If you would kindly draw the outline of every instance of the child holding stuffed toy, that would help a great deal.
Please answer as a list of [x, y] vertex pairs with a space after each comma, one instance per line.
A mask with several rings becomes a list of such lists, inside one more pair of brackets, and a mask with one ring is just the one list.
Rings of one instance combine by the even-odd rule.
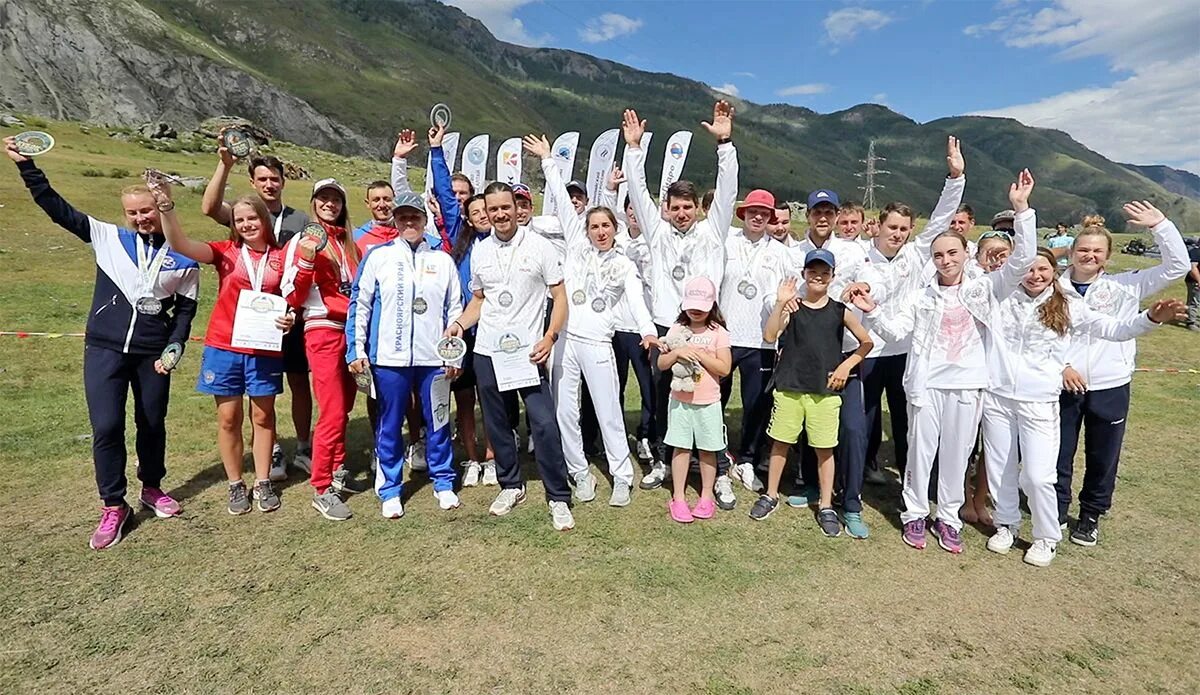
[[[658, 369], [671, 372], [672, 377], [665, 444], [674, 448], [671, 464], [673, 495], [668, 507], [673, 520], [688, 524], [695, 519], [710, 519], [715, 513], [714, 485], [717, 473], [716, 452], [724, 449], [726, 442], [718, 380], [730, 373], [732, 361], [730, 337], [716, 302], [717, 291], [713, 281], [698, 275], [685, 284], [679, 317], [663, 339], [665, 350], [658, 358]], [[699, 451], [701, 478], [700, 496], [694, 508], [690, 508], [685, 497], [685, 485], [693, 447]]]
[[[751, 519], [764, 520], [778, 505], [778, 489], [788, 451], [804, 430], [817, 458], [820, 499], [817, 520], [826, 536], [840, 535], [841, 524], [831, 505], [834, 480], [833, 450], [837, 445], [841, 399], [839, 393], [850, 377], [851, 370], [861, 362], [873, 347], [869, 334], [855, 315], [841, 303], [829, 298], [827, 292], [834, 275], [835, 257], [830, 251], [818, 248], [807, 252], [803, 269], [805, 292], [802, 298], [798, 295], [796, 278], [790, 278], [781, 283], [773, 310], [764, 327], [764, 341], [771, 343], [777, 342], [780, 352], [776, 362], [774, 404], [767, 434], [772, 440], [767, 490], [756, 502], [750, 512]], [[860, 343], [857, 350], [844, 358], [842, 350], [843, 332], [848, 329]]]

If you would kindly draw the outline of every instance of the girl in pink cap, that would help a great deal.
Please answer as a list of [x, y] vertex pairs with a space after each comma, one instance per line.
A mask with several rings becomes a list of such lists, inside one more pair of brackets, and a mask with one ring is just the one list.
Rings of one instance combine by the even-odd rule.
[[[716, 452], [725, 449], [726, 443], [720, 395], [719, 380], [730, 373], [732, 361], [730, 336], [716, 302], [717, 292], [713, 281], [699, 275], [685, 283], [680, 315], [663, 340], [669, 348], [657, 358], [660, 371], [673, 371], [672, 390], [668, 410], [668, 423], [664, 444], [674, 448], [671, 464], [673, 495], [668, 507], [673, 520], [682, 523], [711, 518], [715, 512], [714, 485], [717, 473]], [[685, 485], [693, 447], [699, 451], [701, 478], [700, 497], [694, 508], [689, 508], [685, 496]]]

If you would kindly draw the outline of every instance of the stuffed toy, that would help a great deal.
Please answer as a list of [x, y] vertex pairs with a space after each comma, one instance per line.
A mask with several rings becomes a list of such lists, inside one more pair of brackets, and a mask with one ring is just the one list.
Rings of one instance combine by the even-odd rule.
[[[688, 360], [678, 360], [672, 366], [672, 376], [671, 387], [672, 391], [693, 392], [696, 384], [701, 378], [701, 367], [695, 362]], [[677, 349], [686, 346], [693, 334], [690, 329], [684, 327], [681, 331], [664, 338], [663, 342], [668, 351]]]

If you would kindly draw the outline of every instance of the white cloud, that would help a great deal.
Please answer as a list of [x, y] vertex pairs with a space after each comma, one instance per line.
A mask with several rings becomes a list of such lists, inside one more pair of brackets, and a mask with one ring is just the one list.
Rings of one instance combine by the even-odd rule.
[[864, 8], [852, 7], [834, 11], [827, 15], [822, 22], [826, 32], [826, 41], [835, 45], [851, 41], [859, 34], [865, 31], [871, 31], [880, 29], [893, 21], [894, 17], [878, 10]]
[[617, 13], [605, 13], [597, 17], [590, 19], [584, 27], [579, 30], [579, 36], [585, 43], [599, 43], [636, 32], [643, 26], [643, 20], [631, 18]]
[[820, 94], [829, 91], [830, 87], [828, 84], [820, 83], [806, 83], [782, 88], [776, 91], [776, 95], [785, 97], [790, 96], [796, 96]]
[[1058, 0], [1052, 7], [1008, 14], [992, 23], [1003, 22], [1004, 42], [1013, 48], [1055, 47], [1063, 59], [1102, 56], [1120, 76], [1112, 84], [1069, 91], [1034, 102], [981, 111], [981, 115], [1009, 116], [1029, 125], [1062, 129], [1087, 146], [1114, 160], [1143, 164], [1164, 163], [1194, 170], [1200, 162], [1200, 55], [1195, 48], [1195, 37], [1200, 35], [1200, 12], [1196, 12], [1193, 0], [1162, 0], [1150, 6], [1137, 0], [1111, 0], [1103, 4], [1084, 0]]
[[888, 99], [888, 94], [883, 92], [875, 94], [871, 98], [871, 102], [874, 103], [885, 106], [889, 106]]
[[521, 20], [515, 16], [515, 12], [521, 7], [538, 0], [444, 0], [447, 4], [457, 7], [470, 16], [480, 20], [497, 39], [524, 46], [542, 46], [553, 40], [549, 34], [531, 35]]
[[757, 77], [755, 73], [749, 72], [736, 72], [732, 75], [739, 77], [744, 77], [753, 79]]
[[730, 83], [726, 83], [719, 86], [714, 86], [712, 89], [717, 92], [734, 97], [740, 97], [740, 92], [736, 85]]

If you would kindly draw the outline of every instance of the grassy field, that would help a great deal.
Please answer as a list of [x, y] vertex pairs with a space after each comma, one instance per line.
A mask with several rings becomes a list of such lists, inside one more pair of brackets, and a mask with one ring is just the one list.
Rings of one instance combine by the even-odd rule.
[[[753, 497], [740, 489], [738, 510], [685, 528], [668, 520], [664, 492], [636, 492], [632, 506], [615, 511], [599, 501], [576, 507], [577, 529], [565, 535], [552, 531], [536, 480], [528, 503], [503, 520], [487, 517], [493, 488], [468, 489], [461, 510], [440, 513], [422, 476], [408, 486], [408, 516], [385, 523], [370, 493], [349, 501], [357, 517], [343, 525], [322, 521], [308, 505], [308, 487], [297, 476], [287, 481], [279, 513], [228, 516], [211, 399], [194, 392], [199, 345], [194, 343], [176, 377], [170, 414], [167, 489], [186, 505], [183, 518], [162, 521], [139, 512], [137, 528], [114, 550], [97, 554], [85, 545], [98, 517], [81, 377], [82, 340], [0, 337], [0, 492], [6, 501], [1, 527], [0, 693], [308, 692], [493, 693], [655, 692], [750, 693], [1193, 693], [1200, 689], [1200, 542], [1191, 532], [1200, 509], [1194, 450], [1199, 374], [1138, 374], [1115, 509], [1103, 524], [1101, 545], [1090, 550], [1064, 543], [1053, 567], [1042, 571], [984, 551], [985, 534], [968, 528], [964, 555], [910, 550], [898, 539], [898, 482], [866, 491], [871, 540], [824, 539], [810, 514], [785, 509], [760, 525], [745, 517]], [[0, 330], [82, 332], [94, 274], [90, 251], [36, 210], [10, 164], [0, 164], [0, 267]], [[154, 153], [64, 124], [51, 124], [61, 144], [40, 162], [59, 191], [81, 209], [111, 221], [121, 217], [116, 192], [137, 179], [83, 176], [84, 169], [139, 171], [148, 164], [185, 175], [210, 175], [214, 156]], [[1149, 368], [1200, 368], [1200, 337], [1168, 326], [1141, 341], [1140, 363]], [[332, 173], [355, 187], [386, 172], [385, 167], [288, 147], [282, 152], [321, 176]], [[368, 431], [361, 401], [351, 423], [352, 468], [364, 476]], [[198, 192], [178, 199], [190, 232], [215, 238], [225, 232], [199, 216]], [[206, 268], [196, 335], [203, 335], [216, 277]], [[278, 405], [285, 447], [293, 442], [286, 397]], [[291, 182], [288, 199], [302, 205], [307, 183]], [[1149, 265], [1141, 259], [1117, 256], [1116, 269]], [[1168, 293], [1182, 297], [1182, 281]]]

